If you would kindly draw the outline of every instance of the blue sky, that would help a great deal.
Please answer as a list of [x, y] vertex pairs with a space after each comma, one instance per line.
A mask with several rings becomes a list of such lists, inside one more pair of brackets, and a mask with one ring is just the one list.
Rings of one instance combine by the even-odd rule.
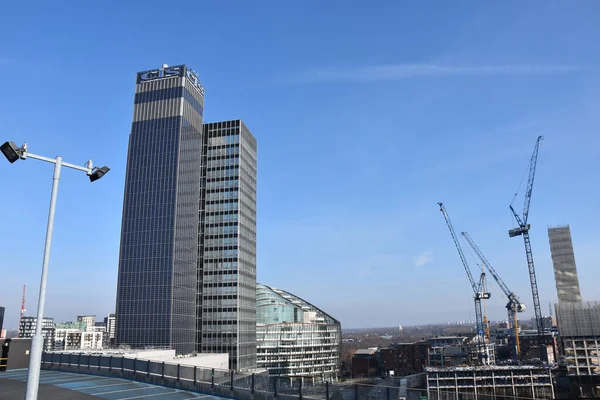
[[[113, 168], [103, 179], [91, 185], [83, 174], [66, 169], [61, 180], [49, 277], [46, 314], [62, 321], [90, 313], [102, 316], [114, 310], [125, 165], [136, 72], [165, 64], [186, 64], [197, 70], [206, 90], [205, 121], [243, 118], [259, 142], [258, 218], [258, 280], [294, 293], [329, 311], [347, 327], [389, 326], [474, 319], [469, 285], [436, 203], [443, 200], [458, 231], [467, 230], [509, 285], [531, 309], [531, 294], [522, 239], [510, 239], [506, 231], [514, 226], [508, 207], [523, 175], [537, 136], [544, 134], [530, 214], [531, 232], [543, 311], [556, 297], [546, 226], [570, 223], [584, 299], [598, 299], [600, 233], [597, 176], [600, 166], [600, 100], [598, 2], [434, 2], [262, 1], [258, 2], [60, 1], [56, 2], [7, 2], [0, 17], [0, 141], [28, 142], [31, 153], [63, 156], [66, 161], [83, 164], [88, 158]], [[6, 306], [6, 327], [16, 328], [22, 285], [27, 283], [27, 315], [35, 315], [52, 169], [50, 165], [29, 161], [12, 164], [0, 161], [1, 205], [5, 227], [0, 235], [0, 304]], [[494, 285], [488, 307], [491, 320], [504, 317], [502, 293]], [[522, 190], [515, 204], [522, 208]]]

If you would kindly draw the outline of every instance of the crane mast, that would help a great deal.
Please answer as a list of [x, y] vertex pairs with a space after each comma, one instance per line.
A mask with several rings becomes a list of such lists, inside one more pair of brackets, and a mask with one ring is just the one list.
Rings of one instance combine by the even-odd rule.
[[467, 232], [462, 232], [461, 234], [488, 270], [501, 289], [508, 299], [508, 302], [506, 306], [508, 313], [508, 322], [510, 325], [513, 334], [515, 338], [515, 347], [513, 351], [516, 360], [519, 358], [520, 352], [520, 346], [518, 330], [518, 321], [516, 313], [525, 311], [525, 305], [521, 303], [520, 298], [515, 293], [511, 291], [476, 244], [474, 242]]
[[530, 159], [528, 181], [524, 203], [524, 207], [521, 218], [510, 204], [509, 207], [519, 227], [509, 230], [509, 237], [523, 236], [526, 255], [532, 292], [533, 304], [537, 328], [538, 338], [538, 345], [542, 353], [540, 354], [542, 359], [545, 359], [545, 352], [542, 351], [543, 343], [542, 337], [544, 333], [543, 321], [540, 304], [534, 263], [529, 234], [530, 226], [528, 223], [528, 217], [537, 162], [539, 147], [544, 136], [538, 136], [533, 153]]
[[21, 308], [20, 311], [19, 328], [20, 328], [21, 322], [22, 319], [26, 310], [25, 307], [25, 301], [26, 289], [26, 285], [23, 285], [22, 294]]
[[[483, 324], [486, 343], [490, 338], [490, 328], [489, 321], [487, 317], [487, 308], [486, 301], [487, 300], [483, 299]], [[484, 271], [483, 266], [481, 266], [481, 272], [480, 277], [479, 286], [482, 292], [487, 293], [488, 291], [487, 286], [486, 275]]]
[[445, 208], [443, 203], [439, 202], [440, 210], [442, 212], [460, 258], [474, 293], [474, 297], [476, 320], [477, 338], [477, 342], [479, 349], [479, 356], [485, 358], [484, 343], [483, 339], [484, 335], [484, 326], [481, 299], [490, 299], [490, 293], [483, 291], [481, 281], [479, 284], [475, 282], [469, 266], [466, 259], [455, 232], [454, 228]]

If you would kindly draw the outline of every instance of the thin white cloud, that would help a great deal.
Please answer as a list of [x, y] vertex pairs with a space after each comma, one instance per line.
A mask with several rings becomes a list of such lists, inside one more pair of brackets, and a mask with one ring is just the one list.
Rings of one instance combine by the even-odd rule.
[[431, 250], [426, 250], [422, 252], [414, 259], [415, 268], [416, 267], [421, 267], [432, 261], [433, 261], [433, 255]]
[[293, 79], [294, 83], [341, 82], [364, 82], [389, 81], [423, 77], [437, 77], [491, 75], [521, 75], [566, 73], [580, 71], [581, 67], [570, 65], [547, 65], [525, 64], [470, 66], [447, 66], [431, 64], [388, 64], [357, 67], [322, 67], [309, 69], [297, 74]]

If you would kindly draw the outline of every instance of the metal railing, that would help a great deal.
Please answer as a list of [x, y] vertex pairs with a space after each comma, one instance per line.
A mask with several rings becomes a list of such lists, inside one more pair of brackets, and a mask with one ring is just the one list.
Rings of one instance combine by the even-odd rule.
[[175, 362], [161, 362], [131, 358], [121, 355], [112, 355], [44, 352], [42, 356], [42, 369], [115, 377], [224, 397], [243, 400], [300, 400], [304, 399], [325, 400], [394, 400], [426, 398], [444, 400], [461, 400], [465, 399], [484, 400], [524, 399], [515, 394], [498, 393], [494, 395], [469, 393], [431, 388], [428, 397], [426, 389], [408, 389], [408, 397], [400, 388], [398, 379], [392, 380], [352, 382], [320, 382], [312, 384], [312, 378], [270, 376], [263, 373], [251, 374], [179, 364]]

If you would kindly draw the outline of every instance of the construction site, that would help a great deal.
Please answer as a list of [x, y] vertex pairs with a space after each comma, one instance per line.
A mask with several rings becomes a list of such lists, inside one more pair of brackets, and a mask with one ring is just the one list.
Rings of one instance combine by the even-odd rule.
[[428, 398], [434, 400], [482, 399], [491, 398], [516, 398], [555, 399], [551, 368], [547, 365], [543, 366], [526, 365], [518, 366], [489, 366], [470, 367], [426, 368]]
[[[582, 307], [578, 286], [572, 281], [577, 279], [569, 230], [567, 247], [564, 228], [549, 228], [549, 236], [553, 254], [559, 301], [556, 309], [559, 325], [575, 327], [584, 325], [577, 333], [566, 327], [560, 334], [567, 339], [560, 347], [556, 331], [541, 311], [534, 261], [529, 233], [531, 226], [528, 221], [539, 148], [543, 137], [537, 139], [528, 167], [523, 210], [519, 215], [511, 203], [509, 207], [517, 226], [507, 232], [511, 238], [521, 236], [523, 240], [531, 291], [534, 331], [526, 334], [520, 329], [518, 315], [526, 310], [526, 306], [517, 294], [511, 290], [467, 232], [461, 232], [462, 239], [480, 267], [479, 276], [474, 276], [454, 226], [443, 203], [438, 203], [466, 274], [473, 296], [476, 320], [476, 333], [470, 340], [468, 366], [460, 365], [426, 368], [429, 399], [447, 399], [478, 398], [484, 395], [504, 397], [545, 399], [560, 398], [555, 396], [555, 378], [558, 374], [559, 348], [567, 357], [560, 357], [561, 365], [569, 364], [567, 375], [597, 375], [600, 353], [600, 335], [600, 307]], [[506, 297], [507, 327], [506, 337], [503, 342], [491, 337], [485, 302], [490, 298], [486, 273], [490, 275]], [[509, 358], [499, 361], [495, 349], [496, 343], [509, 348]], [[597, 388], [592, 382], [588, 392], [597, 393]], [[565, 275], [560, 271], [569, 268]], [[566, 298], [569, 303], [559, 303]]]

